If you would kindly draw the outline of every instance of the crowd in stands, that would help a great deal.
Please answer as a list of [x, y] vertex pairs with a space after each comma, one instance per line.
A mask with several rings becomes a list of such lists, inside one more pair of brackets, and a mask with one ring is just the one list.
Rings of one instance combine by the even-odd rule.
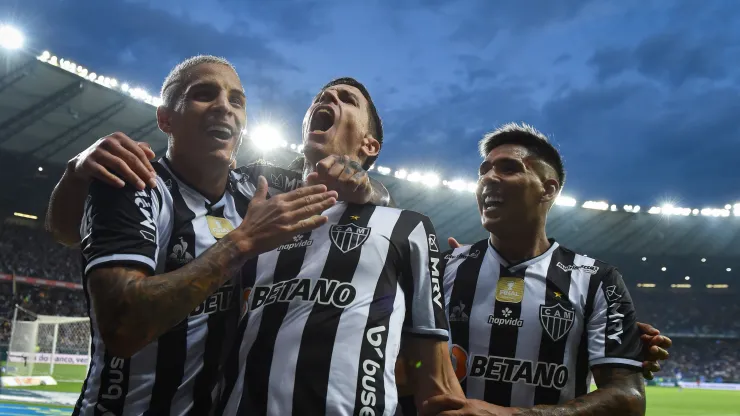
[[57, 243], [41, 228], [35, 228], [7, 223], [0, 226], [0, 273], [62, 281], [81, 283], [80, 260], [79, 250], [67, 248]]
[[670, 359], [663, 363], [661, 371], [655, 375], [659, 377], [673, 378], [677, 372], [680, 372], [684, 380], [693, 381], [702, 378], [707, 382], [733, 382], [740, 383], [740, 339], [725, 340], [694, 338], [681, 338], [674, 340], [674, 345], [670, 351]]
[[632, 294], [639, 321], [650, 323], [665, 333], [703, 335], [707, 336], [722, 335], [730, 335], [740, 338], [740, 319], [733, 319], [740, 316], [740, 299], [737, 295], [729, 293], [725, 294], [721, 293], [711, 295], [685, 293], [687, 294], [665, 293], [636, 292]]

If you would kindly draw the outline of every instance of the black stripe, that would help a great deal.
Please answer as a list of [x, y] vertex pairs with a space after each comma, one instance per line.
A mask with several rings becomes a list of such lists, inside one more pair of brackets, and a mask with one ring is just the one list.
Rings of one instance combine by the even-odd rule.
[[[344, 308], [328, 304], [315, 303], [305, 324], [297, 360], [292, 408], [306, 415], [326, 415], [326, 399], [333, 348], [340, 319]], [[328, 256], [321, 275], [321, 279], [334, 280], [340, 283], [351, 283], [359, 261], [362, 245], [343, 253], [337, 246], [346, 243], [355, 243], [357, 237], [340, 238], [335, 243], [331, 244]], [[375, 210], [375, 206], [349, 204], [338, 223], [338, 225], [354, 224], [360, 227], [367, 227], [370, 218]], [[337, 225], [331, 225], [329, 232], [332, 239], [332, 231]]]
[[588, 343], [588, 333], [587, 326], [593, 314], [595, 297], [599, 286], [599, 279], [591, 278], [589, 284], [584, 311], [584, 326], [576, 362], [576, 370], [575, 397], [579, 397], [588, 393], [590, 386], [590, 373]]
[[[477, 252], [481, 253], [476, 257], [468, 257], [464, 259], [457, 269], [452, 287], [449, 303], [446, 307], [450, 316], [450, 331], [453, 347], [452, 356], [454, 360], [453, 365], [464, 392], [466, 391], [467, 373], [469, 366], [470, 354], [469, 337], [470, 331], [469, 322], [481, 267], [487, 251], [488, 240], [484, 239], [472, 245], [466, 254]], [[453, 346], [458, 345], [459, 349]], [[449, 263], [446, 268], [450, 267]]]
[[[148, 410], [144, 412], [146, 416], [169, 414], [173, 398], [182, 382], [187, 354], [188, 317], [158, 338], [155, 378]], [[163, 271], [168, 272], [179, 268], [186, 264], [186, 256], [181, 250], [183, 243], [187, 245], [186, 252], [193, 260], [195, 256], [196, 237], [192, 223], [196, 213], [189, 209], [180, 191], [177, 180], [160, 164], [155, 164], [155, 169], [162, 179], [171, 183], [170, 192], [173, 199], [173, 227], [171, 236], [165, 253], [174, 253], [175, 245], [179, 245], [178, 253], [183, 253], [178, 259], [167, 257]]]
[[[368, 313], [368, 317], [358, 362], [358, 375], [356, 385], [354, 414], [371, 414], [382, 415], [387, 405], [385, 399], [384, 379], [387, 353], [386, 349], [390, 320], [393, 311], [398, 282], [398, 266], [405, 265], [410, 265], [409, 236], [418, 225], [418, 214], [407, 211], [402, 211], [391, 233], [389, 246], [384, 265], [378, 280]], [[412, 280], [413, 276], [409, 270], [401, 273], [408, 280]], [[413, 297], [412, 293], [406, 292], [406, 298]]]
[[[516, 349], [518, 341], [519, 327], [515, 325], [497, 325], [492, 323], [489, 345], [489, 356], [504, 357], [516, 357]], [[516, 377], [513, 372], [516, 368], [512, 365], [501, 366], [502, 372], [499, 380], [494, 380], [486, 377], [484, 392], [484, 401], [506, 407], [511, 406], [511, 396], [513, 384], [509, 381]], [[516, 302], [506, 302], [495, 299], [493, 318], [520, 319], [523, 299]], [[513, 272], [500, 264], [499, 281], [503, 278], [510, 277], [525, 279], [526, 267]], [[487, 375], [496, 372], [496, 368], [499, 364], [489, 357], [485, 370]], [[493, 296], [498, 296], [500, 289], [498, 283]], [[521, 295], [526, 295], [525, 290]]]
[[[244, 385], [238, 414], [263, 415], [267, 413], [269, 382], [274, 350], [276, 339], [289, 308], [290, 302], [286, 301], [276, 301], [263, 306], [262, 314], [257, 335], [247, 355], [244, 375]], [[273, 282], [270, 287], [255, 287], [252, 291], [268, 293], [274, 291], [281, 292], [276, 295], [278, 300], [288, 295], [286, 288], [290, 289], [290, 284], [283, 285], [284, 282], [296, 279], [303, 265], [307, 246], [300, 246], [280, 250], [274, 272]], [[306, 233], [302, 236], [302, 241], [310, 238], [310, 234]], [[255, 307], [254, 295], [250, 310]]]
[[[575, 324], [576, 317], [574, 306], [569, 298], [571, 283], [571, 271], [564, 271], [558, 264], [569, 266], [574, 265], [575, 253], [559, 248], [553, 252], [547, 273], [545, 301], [544, 308], [540, 307], [540, 322], [543, 327], [538, 362], [562, 366], [565, 360], [565, 352], [569, 334]], [[534, 405], [551, 405], [558, 404], [561, 400], [561, 389], [565, 387], [568, 378], [573, 376], [566, 370], [554, 371], [551, 376], [546, 377], [549, 387], [540, 384], [535, 388]], [[550, 317], [543, 318], [543, 313]], [[551, 317], [555, 314], [559, 317]]]
[[[220, 371], [223, 367], [236, 339], [236, 330], [238, 329], [242, 300], [241, 274], [222, 286], [217, 293], [215, 298], [221, 308], [225, 296], [226, 310], [221, 309], [215, 313], [209, 314], [207, 324], [208, 328], [203, 355], [203, 367], [196, 377], [193, 390], [194, 402], [189, 414], [195, 416], [208, 414], [213, 404], [213, 392], [218, 383]], [[215, 208], [208, 206], [207, 215], [224, 218], [224, 207]], [[212, 296], [205, 301], [212, 305]]]
[[119, 415], [123, 414], [125, 401], [126, 396], [128, 392], [130, 359], [127, 359], [111, 356], [106, 351], [103, 362], [104, 367], [101, 376], [101, 381], [99, 387], [98, 399], [94, 411], [94, 416], [112, 415]]
[[[80, 395], [75, 405], [72, 416], [79, 416], [81, 411], [82, 403], [85, 394], [88, 387], [88, 382], [90, 378], [93, 367], [92, 362], [91, 362], [88, 368], [87, 374], [82, 387]], [[83, 290], [86, 301], [88, 316], [91, 316], [91, 303], [87, 285], [87, 277], [84, 272], [82, 277], [83, 281]], [[91, 319], [89, 325], [90, 326], [91, 360], [96, 356], [96, 350], [94, 341], [96, 336]], [[84, 256], [82, 259], [84, 265]]]

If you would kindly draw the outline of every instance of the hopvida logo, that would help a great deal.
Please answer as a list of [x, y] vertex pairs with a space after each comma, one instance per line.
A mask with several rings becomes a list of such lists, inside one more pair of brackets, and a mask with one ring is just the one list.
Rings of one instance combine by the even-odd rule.
[[304, 234], [299, 234], [293, 237], [292, 242], [280, 245], [277, 250], [280, 251], [286, 250], [290, 250], [296, 248], [307, 247], [312, 245], [313, 241], [312, 239], [304, 239]]

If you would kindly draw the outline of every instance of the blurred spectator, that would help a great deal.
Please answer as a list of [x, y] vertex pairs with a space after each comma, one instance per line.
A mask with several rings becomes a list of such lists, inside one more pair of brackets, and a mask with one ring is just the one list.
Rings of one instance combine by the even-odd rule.
[[81, 283], [80, 260], [79, 250], [67, 248], [57, 243], [43, 229], [4, 223], [0, 229], [0, 273]]
[[656, 376], [661, 377], [672, 378], [677, 369], [682, 373], [684, 381], [693, 381], [700, 377], [705, 377], [706, 382], [740, 382], [740, 340], [724, 340], [689, 338], [674, 339], [674, 345], [670, 351], [670, 358], [662, 364], [662, 369]]
[[720, 293], [711, 295], [705, 294], [693, 294], [657, 293], [648, 295], [644, 293], [633, 293], [633, 298], [637, 312], [638, 320], [649, 323], [658, 328], [664, 333], [679, 333], [687, 335], [731, 335], [735, 337], [740, 337], [740, 320], [732, 319], [740, 315], [740, 305], [736, 295]]

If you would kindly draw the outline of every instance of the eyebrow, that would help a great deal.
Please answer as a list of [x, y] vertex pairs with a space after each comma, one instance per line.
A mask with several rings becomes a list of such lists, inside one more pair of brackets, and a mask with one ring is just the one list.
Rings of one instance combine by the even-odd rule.
[[[197, 88], [218, 87], [218, 83], [212, 80], [199, 80], [189, 85], [186, 91], [190, 91], [192, 89]], [[240, 96], [240, 98], [246, 99], [246, 96], [243, 90], [234, 88], [230, 90], [229, 89], [229, 93], [235, 93]]]

